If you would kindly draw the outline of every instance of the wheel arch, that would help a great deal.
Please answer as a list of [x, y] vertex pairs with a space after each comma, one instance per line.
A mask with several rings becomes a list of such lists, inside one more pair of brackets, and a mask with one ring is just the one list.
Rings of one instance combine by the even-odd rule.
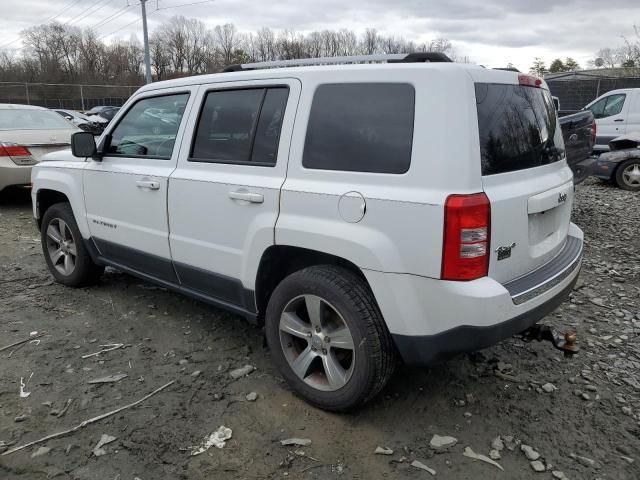
[[258, 266], [255, 284], [255, 298], [259, 322], [263, 321], [266, 308], [272, 293], [280, 282], [291, 273], [316, 265], [333, 265], [340, 266], [354, 273], [363, 279], [369, 289], [369, 284], [362, 270], [352, 262], [342, 257], [316, 250], [287, 245], [271, 245], [263, 253]]
[[36, 222], [39, 230], [41, 227], [43, 215], [53, 204], [66, 202], [70, 204], [71, 202], [66, 194], [57, 190], [43, 188], [36, 191]]
[[35, 166], [32, 175], [33, 189], [32, 189], [33, 211], [34, 217], [39, 228], [44, 214], [47, 208], [56, 203], [63, 202], [69, 202], [79, 230], [83, 238], [89, 238], [90, 234], [86, 219], [83, 188], [83, 168], [59, 167], [49, 166], [47, 161], [42, 165]]

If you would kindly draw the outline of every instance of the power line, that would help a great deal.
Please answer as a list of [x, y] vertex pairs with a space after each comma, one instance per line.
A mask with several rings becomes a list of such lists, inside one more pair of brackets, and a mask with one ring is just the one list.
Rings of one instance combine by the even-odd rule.
[[94, 2], [90, 5], [90, 6], [83, 10], [81, 12], [64, 22], [65, 25], [69, 25], [82, 16], [88, 11], [103, 1], [104, 0], [98, 0]]
[[[123, 30], [133, 24], [141, 20], [139, 19], [141, 18], [136, 18], [136, 19], [117, 29], [113, 31], [103, 35], [102, 35], [97, 39], [102, 39], [106, 37], [110, 36]], [[147, 14], [150, 15], [156, 12], [158, 10], [156, 9], [152, 11]]]
[[[162, 10], [188, 6], [209, 3], [216, 0], [205, 0], [202, 1], [163, 7], [158, 7], [152, 11], [147, 14], [150, 15], [158, 11]], [[123, 26], [109, 33], [102, 35], [97, 38], [101, 39], [119, 32], [124, 29], [138, 21], [138, 19], [136, 19]], [[131, 6], [135, 6], [139, 5], [139, 3], [132, 5], [128, 5], [122, 9], [120, 14], [111, 20], [100, 25], [100, 24], [91, 27], [92, 29], [98, 26], [103, 26], [115, 19], [124, 14], [126, 9], [127, 9]]]
[[115, 34], [133, 24], [141, 20], [137, 18], [135, 20], [113, 31], [106, 34], [100, 36], [98, 39], [102, 39], [108, 36]]
[[106, 17], [92, 26], [88, 27], [91, 29], [94, 29], [105, 25], [115, 20], [126, 13], [126, 10], [132, 6], [128, 4], [123, 7], [112, 14]]
[[81, 0], [75, 0], [71, 2], [54, 16], [45, 21], [45, 23], [48, 23], [56, 19], [70, 8], [75, 5], [79, 3]]
[[[58, 13], [51, 17], [48, 17], [44, 22], [44, 23], [48, 23], [54, 20], [60, 16], [63, 13], [73, 6], [81, 1], [82, 0], [73, 0], [73, 1], [66, 5], [62, 10], [58, 11]], [[18, 41], [21, 40], [21, 35], [13, 40], [2, 45], [0, 45], [0, 49], [1, 49], [13, 44]]]
[[208, 3], [215, 1], [216, 0], [205, 0], [203, 1], [195, 2], [169, 6], [158, 8], [154, 11], [169, 9], [181, 7], [183, 7]]
[[[105, 7], [106, 3], [97, 8], [91, 12], [88, 12], [106, 0], [98, 0], [65, 23], [67, 25], [77, 22]], [[130, 7], [140, 5], [138, 4], [128, 4], [113, 14], [108, 16], [105, 19], [88, 28], [93, 29], [104, 26], [125, 14]], [[198, 5], [212, 2], [216, 0], [204, 0], [200, 1], [167, 6], [165, 7], [158, 7], [147, 14], [150, 15], [158, 11], [169, 9]], [[98, 39], [102, 39], [121, 31], [137, 22], [140, 19], [136, 19], [109, 33], [100, 36]], [[75, 0], [51, 19], [58, 17], [72, 6], [78, 3], [81, 0]], [[0, 50], [20, 40], [20, 36], [14, 40], [6, 44], [0, 46]], [[108, 3], [113, 0], [107, 0]]]
[[[106, 3], [104, 3], [97, 8], [89, 12], [88, 12], [79, 18], [70, 23], [75, 23], [80, 21], [86, 18], [87, 16], [95, 14], [95, 13], [103, 8], [109, 3], [114, 0], [106, 0]], [[100, 0], [103, 1], [105, 0]]]
[[0, 45], [0, 49], [3, 49], [11, 45], [20, 40], [21, 40], [21, 37], [19, 37], [9, 42], [2, 45]]

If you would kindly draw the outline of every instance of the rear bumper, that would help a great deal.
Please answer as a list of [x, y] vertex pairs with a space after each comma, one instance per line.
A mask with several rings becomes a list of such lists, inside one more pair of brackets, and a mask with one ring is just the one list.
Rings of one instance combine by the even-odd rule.
[[570, 166], [574, 174], [574, 184], [578, 184], [581, 183], [595, 172], [597, 159], [595, 158], [589, 157], [580, 162]]
[[594, 167], [593, 176], [604, 180], [608, 180], [612, 179], [616, 168], [619, 162], [610, 161], [604, 158], [602, 156], [597, 159]]
[[562, 252], [544, 266], [517, 280], [503, 285], [488, 277], [468, 282], [451, 282], [410, 275], [365, 272], [399, 352], [406, 363], [416, 365], [428, 365], [456, 354], [485, 348], [526, 329], [557, 308], [569, 295], [578, 278], [581, 265], [583, 245], [582, 232], [572, 223], [569, 233], [573, 238], [568, 241]]
[[569, 283], [559, 292], [543, 303], [510, 319], [494, 325], [482, 327], [469, 325], [462, 325], [434, 335], [418, 336], [393, 335], [394, 341], [405, 363], [416, 365], [428, 365], [451, 357], [457, 354], [473, 351], [488, 347], [527, 329], [552, 312], [567, 299], [578, 279], [577, 273]]
[[9, 186], [20, 185], [29, 185], [31, 181], [31, 172], [32, 166], [20, 166], [15, 164], [11, 159], [5, 157], [0, 159], [0, 191]]

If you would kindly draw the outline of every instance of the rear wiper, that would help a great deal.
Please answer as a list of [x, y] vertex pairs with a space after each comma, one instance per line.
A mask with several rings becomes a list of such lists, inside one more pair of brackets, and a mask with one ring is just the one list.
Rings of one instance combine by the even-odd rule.
[[543, 151], [550, 157], [557, 157], [555, 156], [562, 157], [565, 153], [565, 149], [557, 147], [558, 146], [552, 145], [554, 146], [548, 146], [543, 148]]

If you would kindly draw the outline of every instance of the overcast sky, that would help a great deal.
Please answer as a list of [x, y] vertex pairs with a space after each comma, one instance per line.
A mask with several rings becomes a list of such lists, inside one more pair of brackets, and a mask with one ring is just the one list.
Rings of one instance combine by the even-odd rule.
[[[549, 64], [553, 58], [572, 56], [584, 67], [598, 49], [605, 46], [617, 47], [623, 44], [622, 35], [633, 36], [633, 24], [640, 24], [640, 4], [638, 0], [329, 0], [217, 0], [196, 5], [183, 5], [203, 0], [149, 0], [147, 4], [150, 29], [175, 15], [199, 18], [209, 26], [232, 22], [242, 31], [252, 31], [264, 26], [274, 29], [293, 29], [302, 33], [314, 30], [347, 28], [360, 32], [369, 27], [377, 28], [381, 33], [397, 35], [419, 42], [444, 37], [451, 40], [458, 56], [468, 56], [471, 61], [489, 66], [505, 66], [510, 61], [523, 71], [527, 71], [534, 57], [540, 56]], [[55, 20], [83, 28], [98, 25], [97, 32], [108, 40], [141, 35], [140, 6], [136, 0], [3, 0], [3, 27], [0, 31], [0, 48], [20, 48], [19, 32], [28, 27], [49, 21], [58, 14]]]

